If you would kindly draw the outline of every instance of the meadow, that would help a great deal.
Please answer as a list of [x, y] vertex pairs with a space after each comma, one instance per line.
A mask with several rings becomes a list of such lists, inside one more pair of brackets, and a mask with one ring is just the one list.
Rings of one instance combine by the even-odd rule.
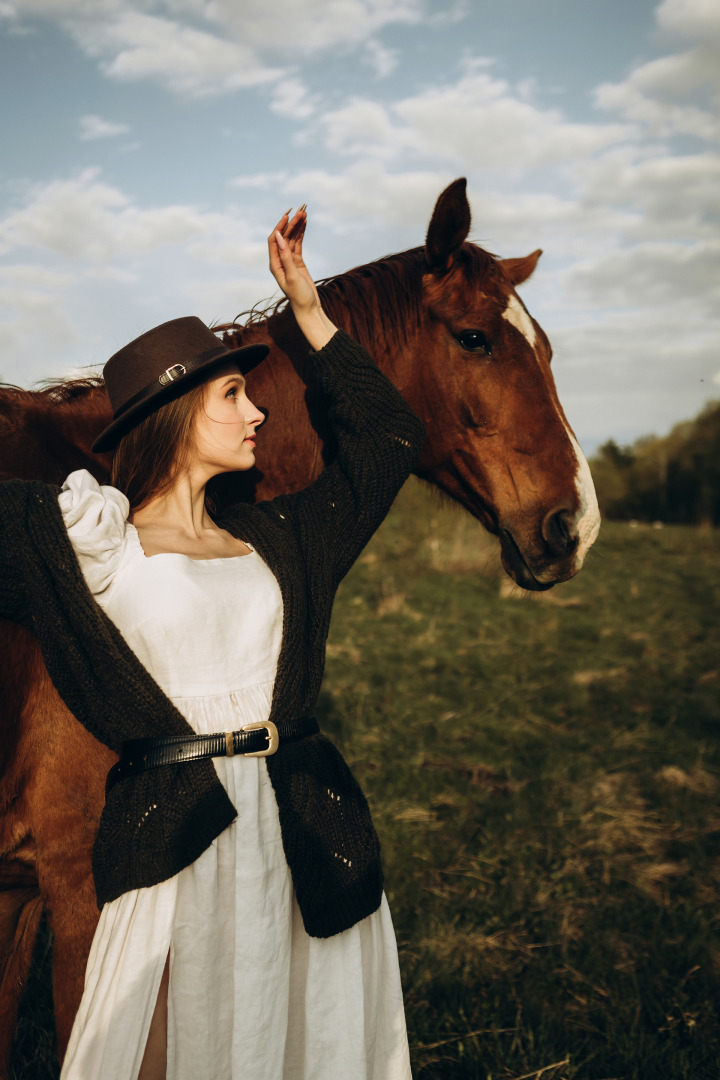
[[[607, 522], [579, 577], [537, 598], [501, 587], [496, 546], [477, 525], [413, 480], [402, 491], [391, 514], [342, 585], [335, 608], [318, 718], [338, 742], [368, 794], [383, 847], [387, 889], [398, 937], [415, 1080], [717, 1080], [720, 1066], [720, 878], [718, 809], [720, 692], [720, 536], [716, 530], [675, 526], [657, 529]], [[45, 936], [27, 992], [13, 1060], [13, 1080], [54, 1078], [47, 967], [51, 942]]]

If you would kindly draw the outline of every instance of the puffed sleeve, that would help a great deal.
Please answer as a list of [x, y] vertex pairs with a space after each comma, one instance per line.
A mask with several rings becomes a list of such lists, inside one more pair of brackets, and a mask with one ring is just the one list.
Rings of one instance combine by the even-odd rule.
[[78, 470], [68, 475], [59, 495], [59, 505], [68, 534], [87, 584], [94, 596], [110, 588], [120, 562], [126, 541], [126, 526], [130, 508], [127, 497], [115, 487], [99, 484], [87, 470]]

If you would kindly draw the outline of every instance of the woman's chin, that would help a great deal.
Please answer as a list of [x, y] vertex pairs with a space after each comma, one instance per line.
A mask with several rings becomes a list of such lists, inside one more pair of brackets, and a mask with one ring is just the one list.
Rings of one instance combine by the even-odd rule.
[[229, 455], [220, 460], [217, 459], [206, 462], [212, 476], [230, 472], [248, 471], [255, 466], [255, 453], [244, 450], [235, 454]]
[[255, 454], [254, 449], [243, 448], [243, 449], [237, 456], [237, 464], [233, 466], [235, 471], [246, 471], [255, 466]]

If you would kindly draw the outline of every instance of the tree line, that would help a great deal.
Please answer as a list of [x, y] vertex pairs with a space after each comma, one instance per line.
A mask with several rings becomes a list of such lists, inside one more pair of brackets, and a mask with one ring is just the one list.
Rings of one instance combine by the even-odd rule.
[[675, 523], [720, 525], [720, 402], [712, 402], [707, 405], [695, 419], [679, 423], [665, 437], [645, 436], [628, 446], [620, 446], [612, 439], [600, 446], [590, 463], [602, 515], [612, 519]]

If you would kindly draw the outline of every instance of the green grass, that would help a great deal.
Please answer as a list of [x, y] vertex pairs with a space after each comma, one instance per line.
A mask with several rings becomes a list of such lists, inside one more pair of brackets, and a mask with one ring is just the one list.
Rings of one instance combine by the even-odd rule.
[[[719, 1074], [720, 877], [718, 809], [720, 697], [720, 545], [717, 532], [674, 527], [661, 530], [606, 524], [581, 576], [538, 599], [501, 597], [495, 549], [475, 523], [438, 503], [419, 483], [406, 486], [387, 521], [340, 588], [328, 649], [327, 674], [318, 710], [323, 727], [336, 738], [368, 794], [383, 847], [387, 888], [399, 943], [415, 1079], [659, 1080], [714, 1080]], [[51, 1075], [15, 1067], [18, 1080]]]

